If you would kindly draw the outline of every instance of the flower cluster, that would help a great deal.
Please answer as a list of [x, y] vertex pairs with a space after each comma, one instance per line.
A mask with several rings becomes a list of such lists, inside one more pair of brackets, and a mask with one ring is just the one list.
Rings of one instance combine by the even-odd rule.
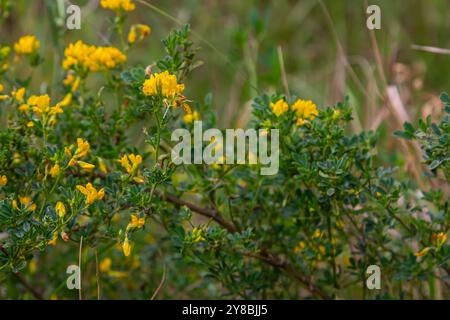
[[143, 93], [148, 96], [152, 96], [161, 95], [166, 98], [173, 98], [180, 94], [184, 91], [184, 84], [179, 84], [175, 75], [171, 74], [167, 71], [163, 71], [165, 72], [151, 74], [149, 79], [145, 80], [143, 87]]
[[117, 11], [123, 10], [126, 11], [133, 11], [135, 8], [135, 4], [130, 0], [101, 0], [100, 4], [102, 8]]
[[107, 69], [112, 69], [126, 61], [126, 56], [118, 49], [114, 47], [104, 47], [92, 45], [87, 45], [80, 40], [75, 43], [70, 44], [64, 51], [65, 59], [63, 62], [63, 69], [77, 69], [79, 68], [93, 72], [101, 71]]
[[134, 176], [133, 180], [138, 183], [143, 183], [144, 181], [139, 175], [139, 169], [138, 171], [139, 166], [142, 162], [142, 156], [140, 155], [131, 154], [127, 155], [125, 153], [118, 161], [130, 176]]
[[13, 200], [12, 203], [13, 208], [17, 210], [24, 209], [28, 211], [35, 211], [37, 207], [35, 203], [34, 204], [32, 200], [30, 197], [26, 196], [19, 196], [19, 202], [21, 206], [21, 208], [20, 209], [16, 200]]
[[[317, 106], [310, 100], [306, 100], [298, 99], [291, 106], [291, 110], [293, 110], [297, 117], [297, 125], [301, 125], [308, 122], [314, 119], [318, 114]], [[270, 105], [274, 114], [278, 117], [285, 113], [289, 110], [289, 106], [284, 99], [280, 99], [274, 103]]]
[[95, 201], [102, 200], [105, 194], [105, 192], [104, 188], [101, 188], [101, 189], [97, 191], [97, 190], [91, 183], [87, 183], [86, 186], [78, 185], [76, 186], [77, 190], [81, 192], [85, 197], [85, 202], [87, 206], [88, 206], [95, 202]]

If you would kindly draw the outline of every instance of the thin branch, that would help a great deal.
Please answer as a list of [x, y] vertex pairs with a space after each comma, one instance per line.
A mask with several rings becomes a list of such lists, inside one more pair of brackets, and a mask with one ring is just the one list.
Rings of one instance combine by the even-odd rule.
[[150, 300], [154, 300], [157, 295], [162, 288], [165, 282], [166, 276], [166, 266], [164, 263], [163, 272], [162, 278], [157, 288], [153, 294]]
[[98, 251], [96, 247], [95, 249], [95, 256], [96, 270], [96, 274], [97, 292], [97, 300], [100, 300], [101, 293], [100, 288], [100, 279], [99, 268], [98, 255]]
[[[272, 266], [280, 269], [284, 271], [289, 275], [304, 285], [310, 293], [323, 299], [330, 299], [331, 297], [319, 288], [313, 284], [310, 278], [299, 272], [288, 261], [270, 253], [267, 249], [262, 249], [260, 253], [248, 252], [242, 253], [246, 256], [258, 259]], [[215, 210], [200, 207], [170, 194], [165, 194], [159, 190], [155, 190], [155, 194], [159, 196], [162, 199], [177, 205], [184, 206], [201, 215], [211, 218], [218, 223], [218, 224], [232, 233], [238, 232], [237, 228], [232, 224], [227, 221]]]
[[169, 194], [165, 194], [159, 190], [155, 190], [155, 194], [164, 200], [176, 204], [180, 206], [185, 206], [191, 210], [200, 214], [207, 217], [211, 218], [224, 228], [233, 233], [238, 231], [236, 227], [232, 224], [227, 221], [215, 210], [211, 209], [203, 208], [191, 203], [181, 199], [173, 195]]
[[[24, 278], [22, 276], [19, 272], [15, 272], [13, 271], [12, 273], [17, 280], [37, 299], [40, 300], [44, 300], [44, 299], [41, 293], [35, 288]], [[8, 257], [9, 256], [7, 251], [5, 250], [3, 246], [0, 245], [0, 249], [3, 254]]]
[[81, 276], [82, 258], [83, 239], [83, 236], [82, 235], [80, 239], [79, 250], [79, 280], [78, 278], [79, 286], [79, 300], [82, 300], [82, 286], [81, 281], [82, 277]]

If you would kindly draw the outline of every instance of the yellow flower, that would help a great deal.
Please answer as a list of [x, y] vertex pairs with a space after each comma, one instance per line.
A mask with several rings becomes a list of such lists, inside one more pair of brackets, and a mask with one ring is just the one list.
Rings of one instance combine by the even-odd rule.
[[112, 260], [110, 258], [106, 258], [102, 260], [99, 265], [99, 270], [103, 273], [108, 273], [111, 269]]
[[78, 76], [72, 86], [71, 91], [71, 92], [75, 92], [78, 88], [80, 84], [81, 80], [80, 76], [79, 78]]
[[144, 183], [144, 179], [141, 177], [134, 177], [133, 180], [134, 181], [139, 184], [140, 184]]
[[58, 233], [56, 230], [53, 234], [52, 239], [47, 243], [54, 246], [55, 246], [58, 238]]
[[20, 111], [24, 113], [28, 113], [29, 109], [30, 109], [29, 105], [25, 104], [23, 104], [19, 106], [18, 109]]
[[128, 225], [127, 228], [127, 229], [136, 228], [141, 228], [143, 227], [145, 223], [145, 219], [144, 217], [140, 218], [136, 215], [132, 214], [134, 215], [131, 215], [131, 220]]
[[72, 94], [70, 93], [68, 93], [59, 104], [62, 107], [68, 106], [72, 101]]
[[276, 116], [279, 116], [284, 113], [288, 111], [289, 107], [287, 103], [282, 99], [280, 99], [275, 103], [271, 103], [271, 106], [272, 110]]
[[433, 244], [438, 248], [438, 250], [444, 245], [448, 238], [447, 234], [443, 232], [439, 232], [441, 233], [433, 233], [432, 235], [432, 239], [431, 239]]
[[205, 238], [203, 235], [204, 232], [203, 229], [196, 227], [192, 230], [192, 241], [195, 243], [200, 242], [205, 240]]
[[26, 91], [27, 90], [23, 87], [15, 91], [11, 92], [11, 96], [18, 102], [20, 102], [20, 103], [24, 101], [24, 96]]
[[98, 157], [98, 162], [101, 173], [102, 171], [105, 174], [107, 174], [108, 170], [107, 172], [107, 167], [102, 158]]
[[72, 72], [68, 72], [65, 79], [63, 80], [63, 84], [67, 86], [68, 86], [74, 83], [75, 79], [75, 76], [73, 72], [71, 71]]
[[77, 148], [75, 152], [74, 158], [81, 158], [86, 156], [90, 149], [90, 145], [87, 141], [82, 139], [83, 138], [77, 138]]
[[4, 175], [3, 174], [0, 178], [0, 186], [5, 186], [7, 184], [8, 180], [6, 176]]
[[[65, 58], [63, 62], [63, 69], [73, 69], [77, 67], [81, 67], [93, 72], [102, 71], [102, 70], [115, 68], [117, 64], [123, 63], [126, 61], [126, 57], [119, 49], [112, 47], [100, 47], [87, 45], [81, 41], [76, 41], [78, 42], [70, 44], [64, 51]], [[72, 92], [77, 89], [72, 88]]]
[[64, 202], [58, 201], [56, 204], [55, 208], [56, 212], [60, 218], [64, 217], [66, 213], [66, 209], [63, 203]]
[[[26, 196], [23, 197], [19, 196], [19, 201], [23, 208], [29, 211], [35, 211], [36, 209], [36, 204], [32, 203], [31, 198]], [[16, 208], [14, 209], [19, 210], [19, 208], [16, 200], [13, 200], [13, 208]]]
[[199, 118], [199, 113], [196, 111], [195, 111], [191, 113], [187, 113], [183, 118], [184, 123], [189, 124], [195, 121], [198, 121], [200, 117]]
[[298, 99], [292, 106], [292, 110], [296, 111], [297, 117], [298, 117], [297, 124], [299, 126], [310, 120], [313, 120], [318, 114], [317, 106], [310, 100], [304, 100]]
[[32, 107], [33, 113], [34, 111], [36, 115], [40, 117], [44, 114], [50, 112], [50, 97], [47, 95], [43, 95], [35, 96], [37, 95], [33, 95], [27, 100], [27, 104]]
[[139, 166], [142, 162], [142, 156], [138, 155], [131, 154], [129, 155], [124, 155], [118, 160], [121, 165], [129, 174], [133, 174], [138, 168]]
[[296, 254], [299, 253], [304, 250], [306, 246], [304, 242], [302, 241], [301, 240], [293, 250], [295, 254], [296, 252]]
[[[0, 95], [0, 101], [5, 100], [10, 97], [7, 95]], [[0, 84], [0, 92], [2, 92], [4, 88], [2, 84]]]
[[101, 0], [100, 4], [102, 8], [117, 11], [123, 10], [126, 11], [133, 11], [135, 8], [135, 4], [130, 0]]
[[82, 161], [78, 161], [77, 163], [84, 171], [88, 172], [92, 172], [95, 167], [95, 165]]
[[50, 108], [50, 110], [49, 114], [55, 116], [57, 114], [63, 113], [63, 109], [62, 109], [60, 104], [59, 103], [54, 106]]
[[98, 200], [104, 199], [103, 198], [105, 194], [104, 188], [103, 188], [98, 191], [95, 188], [91, 183], [88, 183], [85, 187], [81, 185], [76, 185], [77, 190], [81, 192], [85, 197], [86, 205], [89, 205]]
[[177, 83], [177, 79], [175, 75], [171, 75], [168, 71], [163, 71], [165, 72], [152, 74], [149, 79], [145, 80], [143, 87], [143, 93], [148, 96], [154, 96], [160, 94], [167, 98], [172, 98], [176, 95], [181, 94], [184, 90], [184, 84]]
[[60, 172], [60, 167], [58, 163], [57, 163], [51, 168], [50, 173], [51, 177], [54, 178], [58, 176]]
[[26, 55], [27, 54], [31, 54], [35, 51], [40, 47], [40, 43], [36, 38], [35, 36], [31, 35], [27, 35], [22, 37], [14, 44], [14, 50], [15, 50], [17, 54], [22, 54]]
[[425, 248], [420, 251], [415, 253], [414, 255], [417, 257], [422, 257], [426, 255], [430, 250], [432, 248], [427, 247]]
[[137, 38], [136, 29], [134, 25], [130, 28], [130, 30], [127, 37], [128, 42], [131, 44], [135, 42]]
[[319, 229], [316, 229], [312, 236], [314, 238], [322, 238], [324, 234], [324, 232]]
[[122, 245], [122, 249], [125, 256], [128, 257], [130, 255], [131, 251], [131, 245], [128, 239], [128, 236], [126, 236], [124, 241]]
[[[136, 24], [131, 26], [127, 39], [130, 44], [134, 43], [137, 40], [141, 41], [142, 40], [148, 35], [150, 34], [151, 30], [149, 26], [141, 24]], [[139, 32], [139, 40], [137, 37]]]
[[77, 162], [74, 158], [71, 158], [68, 164], [68, 166], [72, 166], [70, 167], [76, 166]]

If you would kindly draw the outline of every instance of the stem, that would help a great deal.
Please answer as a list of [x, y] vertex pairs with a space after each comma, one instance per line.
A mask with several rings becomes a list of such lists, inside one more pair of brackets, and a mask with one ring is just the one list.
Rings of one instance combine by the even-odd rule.
[[[338, 289], [337, 276], [336, 267], [335, 254], [335, 250], [333, 240], [331, 222], [331, 212], [329, 212], [326, 217], [327, 225], [328, 236], [328, 240], [330, 244], [331, 257], [330, 257], [333, 274], [333, 280], [335, 289]], [[335, 202], [333, 202], [334, 210], [335, 208], [337, 215], [339, 211], [339, 209]]]
[[159, 116], [158, 111], [157, 111], [154, 113], [157, 126], [157, 133], [155, 147], [155, 166], [157, 165], [158, 161], [160, 144], [161, 130], [161, 124]]

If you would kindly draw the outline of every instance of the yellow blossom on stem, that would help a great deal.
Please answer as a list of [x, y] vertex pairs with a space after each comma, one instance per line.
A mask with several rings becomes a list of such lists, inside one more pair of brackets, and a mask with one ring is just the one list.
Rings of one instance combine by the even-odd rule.
[[[67, 70], [68, 69], [84, 68], [89, 71], [94, 72], [115, 68], [119, 64], [126, 62], [126, 57], [119, 49], [112, 47], [100, 47], [87, 45], [81, 41], [76, 41], [78, 42], [70, 44], [64, 51], [65, 58], [63, 62], [63, 68]], [[77, 89], [72, 88], [72, 92]]]
[[56, 212], [60, 218], [64, 217], [66, 213], [66, 209], [63, 203], [64, 202], [59, 201], [56, 203], [55, 210]]
[[[35, 205], [37, 204], [32, 203], [32, 201], [30, 197], [26, 196], [23, 197], [19, 196], [19, 201], [23, 208], [29, 211], [35, 211], [37, 206]], [[12, 205], [16, 210], [19, 210], [19, 208], [16, 200], [13, 200]]]
[[59, 104], [62, 107], [68, 106], [72, 101], [72, 94], [70, 93], [68, 93]]
[[183, 118], [184, 123], [189, 124], [200, 119], [199, 113], [196, 111], [194, 111], [190, 113], [185, 114]]
[[121, 165], [127, 172], [127, 173], [132, 174], [137, 170], [139, 166], [142, 162], [142, 156], [138, 155], [131, 154], [129, 155], [124, 155], [118, 160]]
[[12, 91], [11, 94], [11, 96], [18, 102], [22, 103], [24, 101], [24, 97], [26, 90], [24, 87], [21, 88], [16, 91]]
[[132, 216], [131, 214], [131, 220], [128, 225], [127, 228], [127, 229], [136, 228], [141, 228], [143, 227], [145, 223], [145, 219], [144, 217], [140, 218], [139, 219], [138, 215], [133, 214]]
[[112, 260], [110, 258], [106, 258], [102, 260], [99, 265], [99, 270], [103, 273], [107, 273], [111, 270]]
[[168, 98], [172, 98], [179, 94], [181, 94], [184, 90], [184, 84], [177, 83], [177, 79], [175, 75], [169, 74], [168, 70], [163, 72], [151, 74], [149, 79], [145, 80], [143, 87], [143, 93], [148, 96], [155, 96], [160, 94], [164, 97]]
[[133, 181], [134, 181], [139, 184], [140, 184], [144, 183], [144, 179], [141, 177], [133, 177]]
[[102, 8], [107, 9], [109, 9], [115, 11], [121, 11], [119, 10], [128, 11], [132, 11], [135, 9], [135, 5], [132, 0], [101, 0], [100, 3]]
[[297, 254], [298, 253], [299, 253], [305, 249], [306, 247], [305, 243], [302, 241], [301, 241], [296, 245], [298, 246], [294, 247], [293, 252]]
[[77, 148], [75, 151], [74, 157], [77, 158], [81, 158], [86, 156], [90, 149], [90, 143], [89, 145], [88, 141], [84, 140], [81, 138], [77, 138]]
[[20, 38], [19, 39], [14, 45], [14, 50], [15, 50], [17, 54], [21, 54], [25, 55], [34, 53], [40, 46], [40, 42], [37, 40], [35, 36], [31, 35], [27, 35]]
[[124, 241], [122, 245], [122, 249], [125, 256], [128, 257], [130, 255], [131, 251], [131, 245], [129, 241], [128, 236], [126, 236]]
[[78, 185], [76, 186], [77, 190], [81, 192], [85, 197], [86, 205], [89, 205], [95, 202], [95, 201], [103, 199], [103, 198], [105, 194], [104, 188], [101, 189], [97, 191], [95, 187], [90, 183], [89, 182], [86, 186]]
[[95, 165], [82, 161], [77, 161], [77, 163], [84, 171], [88, 172], [92, 172], [95, 167]]
[[138, 40], [140, 41], [150, 34], [151, 30], [149, 26], [141, 24], [135, 24], [130, 27], [130, 30], [127, 37], [128, 43], [132, 44]]
[[23, 104], [19, 106], [18, 109], [20, 111], [26, 114], [27, 113], [28, 113], [30, 108], [29, 105], [25, 104]]
[[281, 99], [274, 103], [271, 103], [271, 106], [272, 110], [277, 117], [284, 113], [288, 111], [289, 107], [287, 103], [282, 99]]
[[298, 99], [292, 106], [292, 111], [293, 109], [296, 113], [298, 118], [297, 121], [297, 125], [301, 125], [309, 121], [314, 119], [318, 114], [317, 106], [310, 100], [304, 100]]
[[42, 117], [43, 114], [47, 114], [50, 110], [50, 97], [47, 95], [42, 95], [36, 96], [38, 95], [33, 95], [27, 100], [27, 104], [32, 107], [33, 112], [37, 115], [37, 116]]
[[105, 163], [102, 158], [98, 157], [98, 162], [100, 170], [102, 173], [107, 174], [108, 170], [107, 171], [107, 167]]
[[5, 186], [7, 184], [8, 180], [6, 176], [5, 175], [1, 175], [3, 176], [0, 176], [0, 186]]
[[52, 178], [54, 178], [58, 176], [60, 172], [60, 167], [58, 163], [56, 163], [50, 170], [50, 174]]
[[74, 83], [75, 79], [75, 76], [73, 71], [71, 71], [67, 73], [66, 77], [63, 81], [63, 84], [67, 86], [69, 86]]
[[427, 247], [425, 248], [420, 251], [415, 253], [414, 255], [417, 257], [422, 257], [426, 255], [431, 249], [432, 248]]
[[54, 246], [55, 246], [58, 238], [58, 233], [56, 230], [53, 234], [52, 239], [47, 243]]
[[[0, 101], [1, 101], [6, 99], [10, 97], [7, 95], [0, 95]], [[4, 88], [2, 84], [0, 84], [0, 94], [4, 89]]]
[[431, 238], [432, 242], [437, 248], [438, 251], [443, 245], [444, 245], [448, 238], [447, 234], [443, 232], [438, 232], [440, 233], [433, 233]]
[[195, 243], [200, 242], [205, 240], [205, 238], [203, 235], [204, 232], [203, 229], [196, 227], [192, 230], [192, 241]]

